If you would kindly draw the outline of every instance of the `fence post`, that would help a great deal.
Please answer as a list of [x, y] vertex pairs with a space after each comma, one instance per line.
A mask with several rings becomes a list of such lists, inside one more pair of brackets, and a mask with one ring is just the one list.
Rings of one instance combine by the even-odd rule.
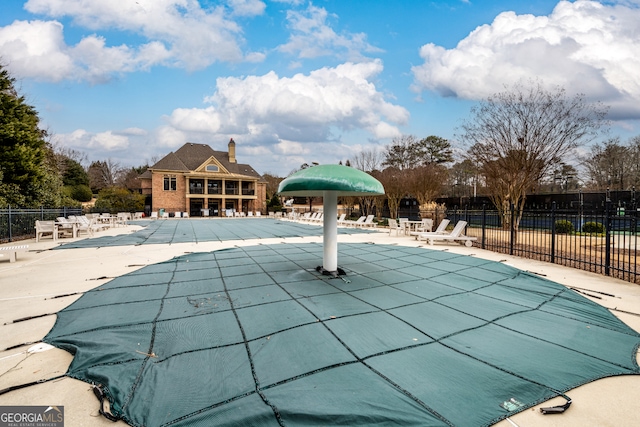
[[486, 204], [483, 203], [482, 208], [482, 217], [481, 244], [481, 248], [485, 250], [486, 224]]
[[12, 224], [11, 205], [8, 205], [8, 241], [11, 242], [12, 242], [12, 228], [11, 224]]
[[513, 203], [511, 203], [510, 206], [510, 255], [513, 255], [514, 251], [515, 235], [515, 226], [514, 222], [515, 216], [515, 207]]
[[607, 194], [607, 199], [605, 205], [605, 222], [606, 226], [605, 235], [605, 275], [610, 277], [611, 255], [611, 237], [612, 223], [611, 206], [612, 202], [608, 196], [608, 191]]
[[550, 253], [551, 251], [551, 257], [550, 261], [551, 263], [555, 263], [555, 253], [556, 231], [556, 202], [554, 201], [552, 202], [551, 211], [551, 248]]

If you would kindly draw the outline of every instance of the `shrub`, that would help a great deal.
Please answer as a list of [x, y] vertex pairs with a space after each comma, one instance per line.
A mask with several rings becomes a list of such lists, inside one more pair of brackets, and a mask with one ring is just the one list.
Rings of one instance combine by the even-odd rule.
[[605, 233], [605, 229], [604, 224], [592, 221], [591, 222], [587, 222], [583, 224], [582, 228], [582, 232], [586, 233], [597, 234], [603, 234]]
[[565, 219], [559, 219], [556, 223], [556, 233], [561, 234], [569, 234], [573, 233], [575, 229], [574, 230], [573, 224]]
[[88, 202], [92, 200], [93, 195], [89, 186], [85, 185], [76, 185], [72, 186], [67, 186], [63, 187], [63, 195], [64, 195], [73, 199], [80, 202]]
[[143, 210], [145, 197], [141, 194], [133, 193], [126, 189], [122, 188], [111, 187], [101, 190], [99, 193], [95, 204], [95, 208], [97, 211], [114, 213], [121, 212], [135, 212]]

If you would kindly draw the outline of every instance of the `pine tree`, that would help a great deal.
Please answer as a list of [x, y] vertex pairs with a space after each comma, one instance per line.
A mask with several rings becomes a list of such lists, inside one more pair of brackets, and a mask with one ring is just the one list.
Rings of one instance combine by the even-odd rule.
[[24, 97], [19, 95], [14, 85], [15, 80], [4, 67], [0, 65], [0, 205], [6, 204], [30, 207], [39, 205], [43, 196], [43, 184], [46, 180], [49, 168], [47, 164], [48, 147], [45, 140], [46, 131], [40, 129], [38, 114], [34, 108], [26, 103]]

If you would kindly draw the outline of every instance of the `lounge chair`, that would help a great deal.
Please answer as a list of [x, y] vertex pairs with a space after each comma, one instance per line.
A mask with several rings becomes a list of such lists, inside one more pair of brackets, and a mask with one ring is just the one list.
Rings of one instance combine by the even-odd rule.
[[374, 221], [375, 216], [373, 215], [368, 215], [365, 219], [365, 221], [360, 224], [357, 224], [356, 226], [365, 228], [369, 228], [369, 227], [373, 228], [377, 227], [377, 223], [375, 222]]
[[60, 233], [61, 234], [66, 233], [70, 233], [74, 238], [77, 237], [77, 226], [75, 222], [71, 220], [64, 217], [56, 217], [56, 224]]
[[421, 235], [434, 233], [432, 234], [444, 234], [446, 233], [446, 229], [450, 222], [450, 220], [445, 218], [440, 223], [435, 231], [429, 232], [423, 231], [419, 231], [411, 232], [410, 235], [416, 236], [416, 240], [420, 240], [419, 236]]
[[344, 224], [348, 226], [352, 226], [356, 227], [361, 224], [365, 221], [367, 217], [365, 216], [360, 216], [357, 221], [350, 220], [346, 220], [345, 219]]
[[445, 233], [441, 234], [437, 233], [422, 233], [418, 235], [418, 240], [425, 239], [429, 244], [433, 245], [435, 241], [459, 241], [468, 247], [471, 247], [473, 243], [478, 238], [474, 237], [469, 237], [464, 235], [463, 232], [467, 225], [467, 221], [459, 221], [454, 228], [450, 233]]
[[420, 223], [416, 229], [416, 231], [421, 232], [432, 232], [433, 230], [433, 220], [429, 218], [423, 218]]
[[93, 226], [89, 219], [84, 216], [75, 216], [69, 215], [69, 221], [76, 224], [77, 234], [78, 236], [81, 232], [85, 232], [89, 234], [93, 235], [94, 230], [99, 229], [103, 229], [95, 224], [95, 220]]
[[346, 218], [346, 214], [342, 213], [344, 214], [339, 215], [341, 216], [337, 219], [337, 225], [345, 225], [343, 224]]
[[58, 241], [57, 240], [61, 232], [58, 228], [54, 221], [44, 221], [36, 220], [35, 224], [36, 236], [36, 242], [39, 242], [40, 239], [46, 235], [51, 235], [54, 241]]
[[403, 232], [403, 230], [399, 225], [397, 220], [395, 219], [388, 219], [389, 233], [390, 237], [393, 231], [395, 231], [397, 237], [401, 233], [399, 232]]

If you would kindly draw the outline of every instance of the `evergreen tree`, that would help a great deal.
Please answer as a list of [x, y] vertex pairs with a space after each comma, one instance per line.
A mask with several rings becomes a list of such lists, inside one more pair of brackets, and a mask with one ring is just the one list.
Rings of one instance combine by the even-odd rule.
[[15, 80], [4, 67], [0, 64], [0, 203], [30, 207], [36, 206], [42, 203], [42, 198], [51, 196], [47, 181], [47, 173], [50, 169], [47, 158], [48, 148], [45, 140], [46, 132], [38, 127], [39, 123], [38, 115], [35, 109], [26, 103], [24, 97], [19, 95], [14, 86]]

